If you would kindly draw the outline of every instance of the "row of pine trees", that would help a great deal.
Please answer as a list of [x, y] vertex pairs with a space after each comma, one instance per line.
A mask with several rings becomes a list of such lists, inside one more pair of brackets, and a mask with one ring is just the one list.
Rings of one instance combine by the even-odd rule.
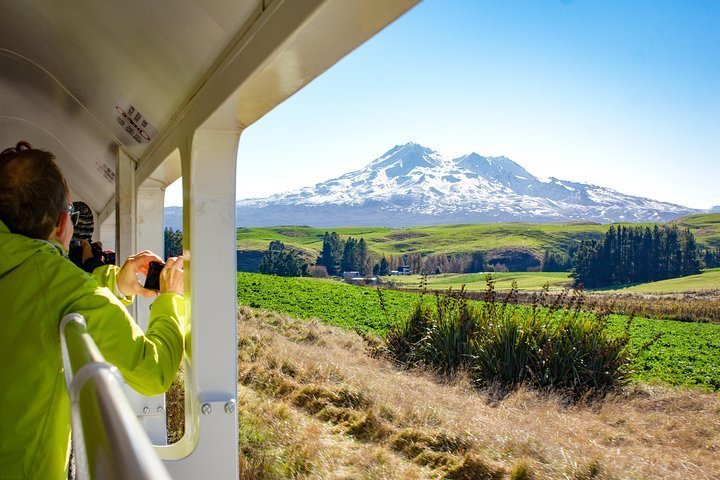
[[572, 275], [577, 284], [590, 288], [622, 284], [643, 283], [695, 274], [700, 272], [701, 266], [698, 248], [694, 237], [689, 229], [680, 231], [677, 226], [667, 227], [647, 227], [611, 226], [600, 241], [589, 240], [581, 242], [573, 260], [573, 268]]

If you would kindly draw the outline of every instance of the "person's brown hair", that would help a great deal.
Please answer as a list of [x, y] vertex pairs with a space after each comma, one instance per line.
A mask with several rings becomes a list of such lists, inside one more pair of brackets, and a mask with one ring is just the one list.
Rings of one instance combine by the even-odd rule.
[[32, 148], [28, 142], [20, 141], [16, 146], [3, 150], [0, 154], [0, 219], [12, 232], [33, 238], [48, 239], [57, 224], [59, 216], [66, 207], [66, 198], [67, 188], [63, 175], [54, 161], [54, 155], [47, 151]]

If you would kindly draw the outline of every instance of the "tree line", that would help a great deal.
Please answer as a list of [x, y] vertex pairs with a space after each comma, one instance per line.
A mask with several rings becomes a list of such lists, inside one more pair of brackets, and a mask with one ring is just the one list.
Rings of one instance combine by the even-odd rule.
[[378, 257], [369, 253], [367, 243], [364, 238], [356, 239], [350, 237], [346, 240], [341, 239], [337, 232], [324, 233], [321, 253], [316, 262], [318, 266], [324, 267], [328, 275], [339, 275], [347, 271], [357, 271], [361, 276], [376, 275], [386, 275], [402, 266], [408, 266], [412, 272], [421, 273], [457, 273], [480, 272], [485, 271], [487, 266], [482, 252], [477, 252], [470, 254], [451, 256], [440, 253], [423, 256], [419, 253], [410, 253], [406, 255], [385, 255]]
[[706, 249], [701, 252], [701, 259], [705, 268], [720, 268], [720, 248], [715, 249]]
[[656, 227], [645, 227], [611, 226], [600, 241], [589, 240], [581, 242], [573, 260], [573, 269], [571, 275], [577, 284], [589, 288], [614, 285], [650, 282], [700, 273], [701, 266], [698, 248], [694, 237], [688, 229], [680, 231], [677, 226], [667, 227]]
[[259, 269], [259, 273], [290, 277], [304, 276], [307, 272], [308, 264], [301, 259], [296, 251], [287, 248], [282, 241], [274, 240], [270, 243], [260, 262]]

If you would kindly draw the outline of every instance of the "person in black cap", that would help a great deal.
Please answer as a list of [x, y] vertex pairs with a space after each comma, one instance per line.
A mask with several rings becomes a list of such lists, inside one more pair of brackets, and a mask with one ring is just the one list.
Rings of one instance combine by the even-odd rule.
[[91, 274], [94, 269], [107, 264], [114, 264], [114, 252], [103, 250], [101, 242], [97, 242], [91, 243], [94, 229], [94, 221], [92, 212], [89, 206], [85, 203], [81, 201], [76, 201], [72, 203], [73, 207], [73, 214], [77, 216], [77, 220], [75, 224], [74, 231], [69, 251], [68, 258], [79, 267]]

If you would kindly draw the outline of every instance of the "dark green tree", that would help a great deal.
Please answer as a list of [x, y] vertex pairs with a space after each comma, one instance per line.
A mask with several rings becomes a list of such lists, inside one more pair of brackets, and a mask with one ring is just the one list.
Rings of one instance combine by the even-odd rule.
[[688, 228], [681, 235], [681, 275], [683, 276], [696, 274], [700, 272], [701, 264], [697, 244], [693, 235]]
[[288, 277], [302, 276], [307, 269], [307, 265], [300, 259], [295, 251], [286, 248], [282, 241], [275, 240], [269, 243], [268, 249], [263, 256], [259, 268], [260, 273]]
[[341, 271], [341, 265], [344, 247], [344, 243], [336, 232], [329, 233], [326, 231], [324, 235], [321, 254], [317, 261], [317, 264], [325, 266], [329, 275], [338, 275]]
[[345, 240], [341, 263], [341, 272], [356, 271], [360, 272], [360, 262], [358, 241], [351, 237]]
[[358, 270], [361, 276], [369, 275], [372, 271], [372, 256], [369, 254], [366, 241], [361, 237], [357, 245], [357, 252]]
[[164, 249], [165, 259], [182, 255], [183, 249], [183, 236], [182, 231], [166, 227], [164, 228]]
[[388, 262], [387, 257], [383, 256], [380, 261], [379, 268], [379, 275], [388, 275], [390, 271], [389, 263]]
[[470, 264], [468, 268], [468, 273], [484, 272], [486, 269], [486, 261], [483, 252], [477, 251], [472, 253], [471, 260]]
[[[611, 226], [600, 242], [586, 241], [581, 243], [574, 257], [572, 275], [576, 282], [588, 288], [614, 285], [654, 281], [699, 273], [701, 266], [697, 244], [691, 232], [687, 230], [680, 232], [676, 226], [660, 228], [656, 226], [652, 229], [639, 227]], [[551, 254], [546, 254], [546, 262], [550, 262]]]

